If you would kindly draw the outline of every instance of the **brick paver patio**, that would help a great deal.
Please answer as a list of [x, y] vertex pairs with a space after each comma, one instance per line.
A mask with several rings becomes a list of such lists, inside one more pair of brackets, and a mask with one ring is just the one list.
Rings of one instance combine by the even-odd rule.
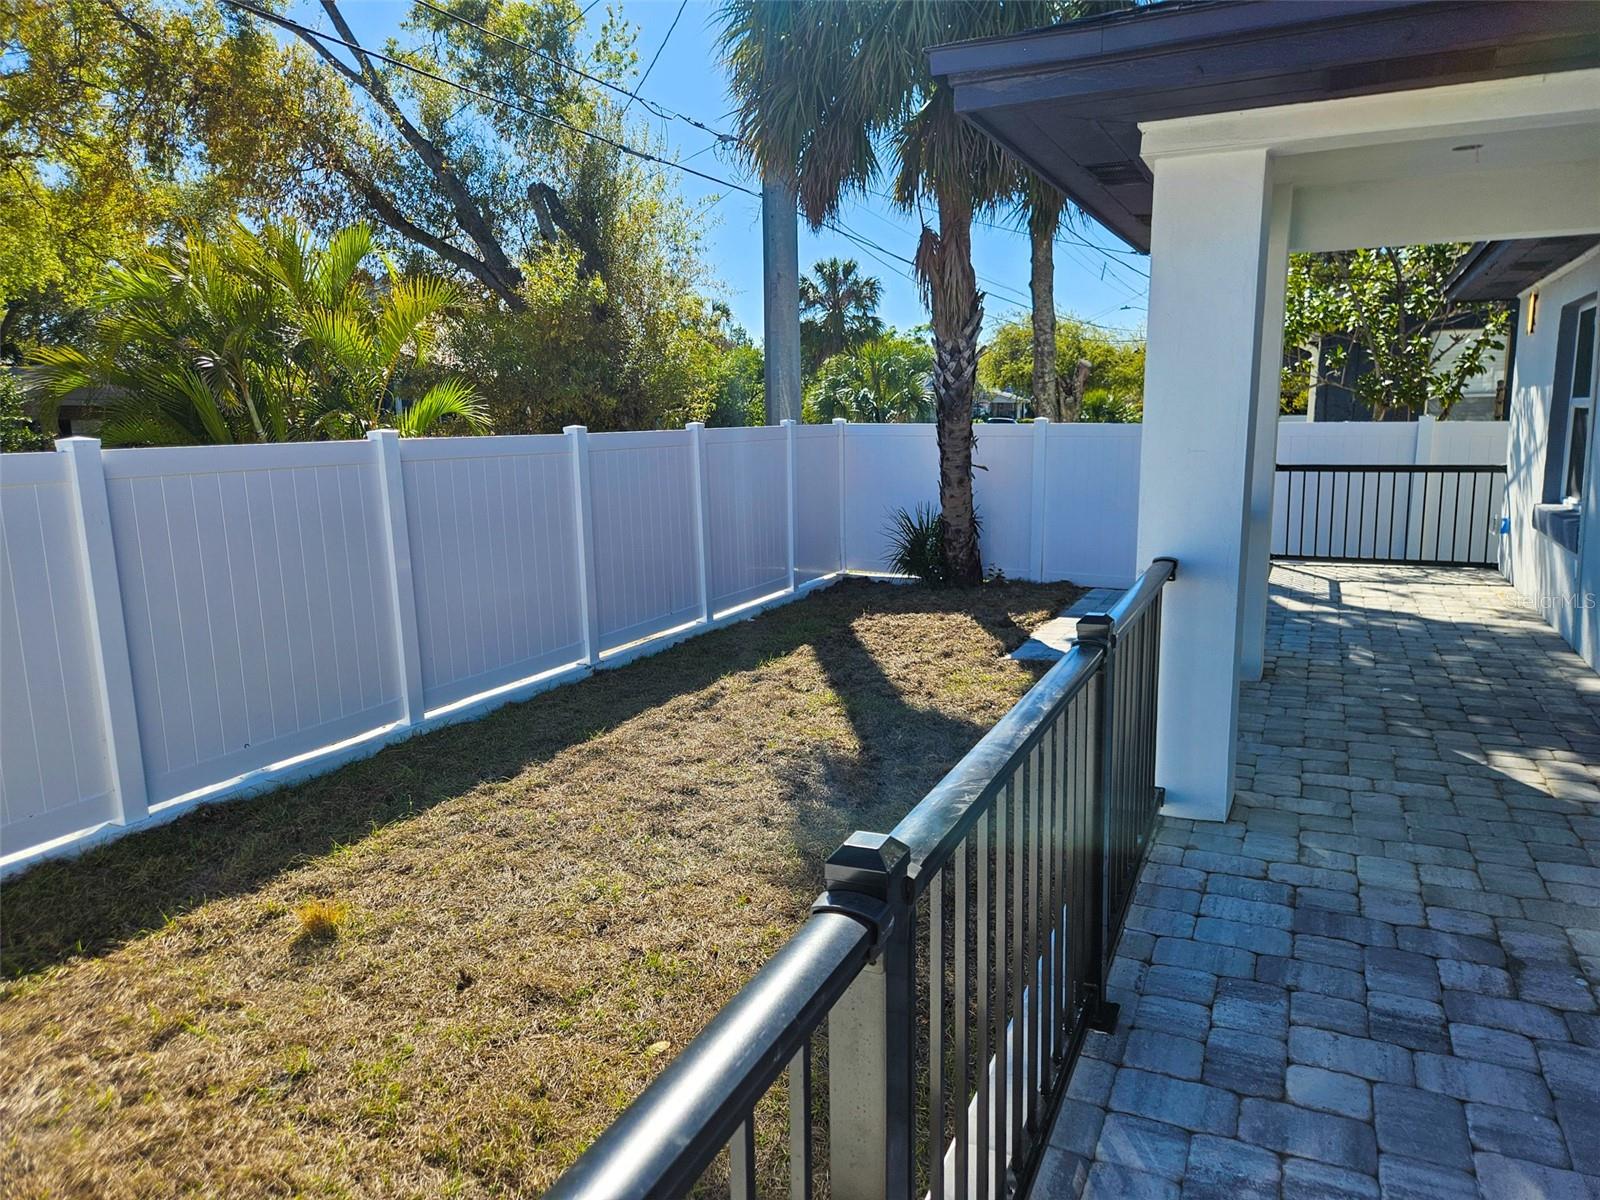
[[1265, 680], [1243, 689], [1238, 788], [1228, 823], [1167, 822], [1145, 870], [1113, 977], [1123, 1010], [1114, 1036], [1091, 1035], [1052, 1136], [1034, 1197], [1150, 1198], [1600, 1199], [1600, 680], [1496, 574], [1482, 571], [1307, 564], [1275, 566]]

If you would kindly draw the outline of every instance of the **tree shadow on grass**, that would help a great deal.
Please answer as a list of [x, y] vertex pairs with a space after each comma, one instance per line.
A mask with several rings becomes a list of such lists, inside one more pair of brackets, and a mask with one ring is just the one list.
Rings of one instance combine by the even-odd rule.
[[98, 956], [211, 900], [252, 892], [283, 873], [488, 784], [508, 780], [649, 710], [809, 646], [822, 664], [863, 750], [856, 756], [817, 751], [826, 803], [817, 804], [817, 775], [787, 782], [796, 815], [795, 843], [817, 867], [839, 838], [857, 826], [886, 828], [985, 731], [982, 725], [904, 696], [852, 629], [852, 621], [873, 613], [969, 615], [1006, 651], [1027, 637], [1011, 613], [1052, 603], [1066, 588], [1011, 587], [941, 592], [847, 581], [793, 605], [497, 711], [477, 721], [433, 731], [307, 782], [266, 795], [198, 809], [167, 825], [133, 833], [74, 858], [41, 864], [0, 888], [0, 972], [9, 978], [34, 973], [78, 955]]

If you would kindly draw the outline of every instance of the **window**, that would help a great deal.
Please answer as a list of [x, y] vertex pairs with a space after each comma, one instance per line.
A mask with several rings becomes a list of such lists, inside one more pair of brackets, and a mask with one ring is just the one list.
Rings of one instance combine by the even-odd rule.
[[1562, 500], [1573, 505], [1581, 500], [1591, 450], [1596, 389], [1596, 354], [1597, 307], [1592, 304], [1580, 311], [1577, 321], [1570, 388], [1565, 453], [1563, 459]]

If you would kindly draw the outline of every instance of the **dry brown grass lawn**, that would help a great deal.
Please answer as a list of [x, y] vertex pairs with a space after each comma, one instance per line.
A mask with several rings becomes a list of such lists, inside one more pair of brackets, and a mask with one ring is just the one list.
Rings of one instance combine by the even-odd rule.
[[821, 859], [853, 828], [886, 829], [1030, 686], [1037, 674], [1001, 656], [1075, 593], [1070, 586], [997, 585], [954, 594], [849, 581], [796, 604], [467, 724], [417, 739], [294, 789], [204, 811], [7, 883], [0, 895], [5, 983], [0, 1006], [0, 1178], [9, 1197], [537, 1195], [798, 925], [819, 888]]

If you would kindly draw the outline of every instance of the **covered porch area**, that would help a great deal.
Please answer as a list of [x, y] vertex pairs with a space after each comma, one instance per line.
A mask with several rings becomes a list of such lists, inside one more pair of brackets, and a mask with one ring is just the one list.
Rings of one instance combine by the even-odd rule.
[[1242, 686], [1235, 804], [1226, 823], [1167, 819], [1143, 873], [1111, 977], [1123, 1011], [1114, 1035], [1090, 1034], [1050, 1138], [1032, 1194], [1039, 1197], [1592, 1197], [1600, 1194], [1600, 1015], [1600, 677], [1493, 571], [1303, 563], [1273, 566], [1264, 641], [1264, 679]]
[[1287, 268], [1290, 252], [1575, 235], [1600, 230], [1600, 13], [1586, 4], [1316, 2], [1153, 5], [1008, 38], [934, 49], [931, 68], [954, 88], [957, 109], [1125, 240], [1152, 254], [1137, 559], [1170, 554], [1184, 565], [1165, 602], [1157, 776], [1169, 818], [1224, 822], [1240, 795], [1234, 785], [1246, 727], [1239, 686], [1262, 678], [1266, 662], [1267, 594]]

